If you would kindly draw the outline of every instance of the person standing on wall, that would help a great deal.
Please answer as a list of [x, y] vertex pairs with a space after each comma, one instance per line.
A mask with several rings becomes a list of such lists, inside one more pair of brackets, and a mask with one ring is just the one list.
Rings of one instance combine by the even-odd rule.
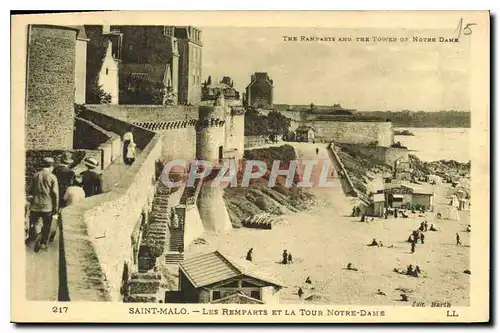
[[35, 228], [38, 221], [41, 218], [43, 222], [43, 226], [41, 232], [41, 238], [39, 242], [37, 241], [34, 248], [35, 252], [38, 252], [40, 248], [44, 249], [47, 247], [47, 243], [51, 227], [53, 214], [57, 214], [59, 207], [59, 187], [57, 177], [52, 173], [54, 168], [54, 158], [48, 157], [43, 159], [42, 166], [42, 170], [36, 173], [33, 177], [29, 190], [30, 200], [29, 235], [26, 243], [29, 243], [35, 239], [37, 235]]
[[101, 174], [95, 170], [99, 165], [98, 161], [92, 157], [88, 157], [84, 162], [88, 170], [81, 173], [82, 181], [82, 186], [86, 197], [88, 197], [100, 194], [104, 191], [102, 190], [103, 184]]
[[124, 163], [127, 164], [127, 159], [128, 147], [131, 142], [134, 142], [133, 131], [132, 133], [133, 129], [132, 127], [129, 127], [128, 131], [123, 135], [123, 150], [122, 155]]
[[134, 163], [136, 154], [136, 144], [132, 141], [130, 142], [129, 142], [127, 151], [125, 156], [125, 160], [124, 160], [126, 165], [131, 165]]

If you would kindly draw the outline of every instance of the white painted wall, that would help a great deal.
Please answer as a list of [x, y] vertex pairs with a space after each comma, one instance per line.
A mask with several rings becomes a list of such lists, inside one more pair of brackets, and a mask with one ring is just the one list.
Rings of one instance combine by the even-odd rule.
[[112, 53], [112, 43], [109, 41], [107, 50], [99, 76], [99, 84], [105, 92], [111, 94], [111, 104], [119, 104], [118, 95], [119, 97], [119, 88], [118, 65], [118, 61], [113, 58]]

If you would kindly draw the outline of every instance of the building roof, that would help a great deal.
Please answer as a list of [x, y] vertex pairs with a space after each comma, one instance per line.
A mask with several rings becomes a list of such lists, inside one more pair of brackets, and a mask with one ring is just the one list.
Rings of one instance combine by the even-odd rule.
[[254, 83], [260, 80], [262, 80], [267, 81], [272, 87], [273, 85], [273, 80], [268, 76], [267, 72], [256, 72], [252, 75], [251, 76], [251, 82], [248, 84], [247, 89], [251, 87]]
[[264, 304], [264, 302], [260, 300], [250, 297], [240, 292], [238, 292], [217, 300], [212, 301], [211, 303], [214, 304]]
[[312, 131], [316, 132], [313, 127], [309, 126], [300, 126], [295, 130], [298, 131], [305, 131], [314, 130]]
[[187, 259], [181, 262], [179, 267], [196, 289], [197, 288], [207, 286], [219, 282], [238, 277], [245, 276], [249, 277], [280, 287], [285, 286], [282, 282], [263, 271], [257, 266], [250, 261], [233, 258], [227, 255], [223, 255], [219, 251], [215, 251]]
[[78, 25], [80, 26], [70, 26], [70, 27], [78, 30], [76, 38], [80, 40], [88, 40], [88, 38], [86, 34], [85, 29], [83, 25]]
[[121, 76], [126, 76], [131, 75], [132, 77], [153, 82], [163, 82], [164, 80], [168, 65], [162, 64], [155, 65], [149, 64], [129, 63], [127, 64], [120, 64], [119, 68], [119, 72]]
[[401, 182], [401, 186], [404, 187], [405, 187], [411, 190], [413, 194], [432, 195], [434, 194], [433, 191], [425, 186], [420, 185], [407, 182]]

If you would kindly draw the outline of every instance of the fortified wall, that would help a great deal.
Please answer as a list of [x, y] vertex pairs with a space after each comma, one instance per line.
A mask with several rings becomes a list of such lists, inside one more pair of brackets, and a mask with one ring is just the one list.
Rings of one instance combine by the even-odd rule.
[[358, 145], [348, 144], [336, 144], [341, 147], [345, 147], [351, 151], [357, 152], [362, 156], [367, 158], [372, 159], [378, 163], [382, 164], [386, 164], [393, 167], [395, 162], [399, 161], [402, 163], [409, 163], [409, 152], [411, 151], [405, 148], [389, 147], [375, 147]]
[[[215, 106], [196, 106], [176, 105], [172, 106], [142, 105], [85, 105], [88, 109], [113, 118], [162, 134], [163, 145], [162, 156], [164, 160], [181, 159], [192, 160], [196, 155], [196, 125], [199, 119], [200, 108], [211, 108]], [[244, 151], [244, 111], [242, 107], [223, 102], [223, 106], [218, 106], [220, 115], [219, 119], [224, 122], [220, 130], [212, 135], [221, 136], [221, 144], [216, 147], [222, 146], [224, 158], [242, 159]]]
[[346, 143], [362, 145], [370, 145], [384, 147], [390, 147], [393, 143], [393, 130], [391, 122], [360, 121], [347, 119], [331, 120], [320, 120], [316, 119], [307, 123], [315, 129], [315, 137], [319, 141], [327, 142], [334, 141], [338, 143]]
[[[185, 157], [191, 160], [196, 157], [219, 162], [229, 157], [225, 153], [237, 151], [230, 158], [243, 154], [243, 139], [244, 115], [239, 109], [219, 103], [218, 105], [199, 107], [197, 119], [184, 120], [187, 113], [179, 113], [174, 120], [145, 121], [132, 123], [114, 117], [101, 110], [107, 108], [90, 106], [79, 112], [77, 121], [81, 124], [80, 131], [95, 134], [93, 144], [103, 144], [116, 137], [121, 137], [132, 125], [135, 140], [141, 151], [132, 165], [110, 192], [88, 198], [62, 210], [61, 215], [62, 225], [60, 243], [60, 300], [87, 301], [120, 301], [130, 298], [128, 291], [136, 293], [142, 292], [140, 281], [141, 271], [154, 267], [160, 262], [175, 263], [183, 258], [182, 249], [207, 230], [221, 232], [232, 228], [222, 195], [224, 189], [207, 186], [190, 189], [183, 187], [176, 189], [168, 189], [161, 182], [162, 167], [166, 161]], [[172, 208], [176, 211], [183, 226], [182, 231], [169, 228], [169, 213]], [[161, 256], [141, 253], [141, 249], [152, 250], [158, 243], [162, 247]], [[144, 262], [144, 255], [152, 256], [153, 264]], [[123, 287], [124, 279], [130, 282], [130, 290]], [[119, 107], [113, 107], [113, 114], [119, 114]], [[150, 295], [146, 299], [154, 302], [157, 298]], [[132, 299], [145, 299], [138, 295]], [[174, 119], [171, 115], [166, 119]]]

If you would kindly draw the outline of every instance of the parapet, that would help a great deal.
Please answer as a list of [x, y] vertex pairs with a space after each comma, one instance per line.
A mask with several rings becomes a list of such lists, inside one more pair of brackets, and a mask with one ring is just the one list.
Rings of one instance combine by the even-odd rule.
[[147, 129], [151, 131], [158, 132], [166, 131], [174, 129], [180, 129], [189, 127], [193, 127], [197, 124], [198, 120], [187, 120], [183, 121], [173, 121], [151, 122], [134, 122], [133, 124], [140, 127]]
[[199, 106], [199, 120], [201, 121], [211, 119], [225, 119], [226, 111], [226, 107], [218, 106], [209, 106], [205, 105], [203, 106]]

